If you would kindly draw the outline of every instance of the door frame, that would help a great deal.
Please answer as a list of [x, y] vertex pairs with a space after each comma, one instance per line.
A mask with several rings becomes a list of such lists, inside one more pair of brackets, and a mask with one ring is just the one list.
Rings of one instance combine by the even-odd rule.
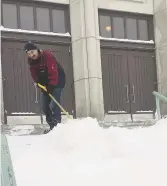
[[[154, 59], [155, 63], [154, 62], [155, 68], [155, 92], [158, 88], [157, 74], [156, 59], [156, 52], [155, 43], [142, 43], [130, 42], [118, 41], [114, 41], [102, 39], [100, 41], [100, 48], [103, 49], [112, 49], [110, 50], [115, 49], [119, 50], [134, 51], [138, 51], [153, 52], [155, 57]], [[130, 112], [131, 118], [132, 123], [134, 119], [133, 118], [133, 114], [131, 113]], [[108, 115], [116, 115], [114, 112], [114, 114], [112, 113], [108, 113]], [[119, 113], [120, 117], [122, 115], [126, 115], [123, 113]], [[155, 112], [153, 112], [153, 117], [155, 117]], [[142, 115], [144, 113], [138, 113], [138, 115]], [[148, 114], [147, 112], [146, 114]]]

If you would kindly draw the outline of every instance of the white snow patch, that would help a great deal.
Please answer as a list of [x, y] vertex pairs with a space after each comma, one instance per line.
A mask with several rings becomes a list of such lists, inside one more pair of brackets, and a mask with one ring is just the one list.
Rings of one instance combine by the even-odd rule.
[[58, 36], [71, 37], [70, 33], [59, 33], [49, 32], [35, 31], [25, 30], [21, 29], [17, 29], [5, 28], [2, 26], [0, 28], [1, 31], [12, 32], [25, 33], [30, 34], [43, 35]]
[[137, 111], [137, 113], [146, 113], [144, 112], [148, 113], [148, 112], [152, 113], [154, 111]]
[[137, 43], [141, 43], [150, 44], [154, 44], [154, 41], [152, 40], [148, 41], [142, 40], [137, 40], [123, 39], [115, 38], [111, 38], [101, 37], [100, 35], [99, 39], [104, 40], [115, 41], [124, 42]]
[[100, 128], [96, 120], [97, 119], [87, 118], [80, 120], [69, 120], [66, 125], [59, 125], [51, 132], [46, 135], [34, 136], [8, 136], [8, 139], [17, 182], [17, 186], [56, 186], [54, 185], [63, 186], [112, 186], [166, 186], [167, 184], [166, 174], [167, 170], [167, 119], [159, 120], [156, 125], [148, 128], [137, 128], [132, 130], [115, 127], [111, 127], [107, 129]]
[[108, 111], [108, 113], [128, 113], [125, 111]]
[[22, 126], [18, 126], [12, 127], [12, 130], [10, 130], [10, 135], [14, 135], [12, 136], [19, 135], [25, 135], [29, 134], [34, 131], [34, 126], [30, 125], [26, 125]]
[[33, 115], [37, 113], [29, 112], [13, 112], [10, 114], [15, 115]]

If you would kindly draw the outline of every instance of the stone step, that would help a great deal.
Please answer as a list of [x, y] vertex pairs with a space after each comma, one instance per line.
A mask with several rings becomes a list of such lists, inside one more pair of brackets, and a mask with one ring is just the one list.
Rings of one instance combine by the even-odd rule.
[[25, 135], [31, 135], [40, 134], [46, 129], [49, 127], [47, 124], [21, 124], [23, 125], [19, 124], [16, 124], [12, 125], [1, 125], [1, 132], [2, 134], [13, 135], [20, 135], [18, 136]]
[[104, 128], [108, 128], [112, 126], [115, 127], [129, 128], [144, 127], [148, 127], [154, 125], [156, 122], [157, 121], [153, 119], [151, 120], [146, 121], [142, 121], [126, 122], [116, 122], [110, 121], [112, 122], [108, 121], [106, 122], [102, 121], [104, 122], [99, 122], [99, 125]]
[[[46, 124], [13, 124], [11, 125], [1, 125], [1, 132], [2, 134], [15, 135], [33, 135], [43, 133], [41, 132], [50, 127]], [[144, 121], [126, 122], [120, 122], [106, 121], [108, 122], [103, 121], [99, 121], [99, 126], [106, 129], [112, 126], [115, 127], [127, 128], [132, 129], [138, 127], [148, 127], [154, 125], [156, 122], [156, 120], [147, 120], [149, 121]]]

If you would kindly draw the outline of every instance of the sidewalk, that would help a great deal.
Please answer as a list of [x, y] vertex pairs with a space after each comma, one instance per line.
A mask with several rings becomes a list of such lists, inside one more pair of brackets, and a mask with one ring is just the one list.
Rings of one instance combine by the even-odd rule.
[[16, 124], [14, 125], [1, 125], [1, 132], [2, 134], [13, 135], [20, 135], [18, 136], [27, 135], [34, 135], [38, 134], [36, 135], [43, 133], [44, 130], [50, 127], [46, 124], [33, 124], [27, 125], [23, 124], [23, 125], [18, 124], [18, 125]]

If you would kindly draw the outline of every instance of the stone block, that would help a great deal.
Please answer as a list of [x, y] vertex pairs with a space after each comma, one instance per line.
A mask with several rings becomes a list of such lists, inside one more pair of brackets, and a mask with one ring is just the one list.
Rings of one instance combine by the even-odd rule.
[[[138, 13], [149, 14], [153, 14], [153, 0], [96, 0], [98, 5], [98, 8], [112, 10], [122, 11]], [[160, 0], [156, 0], [158, 1]]]
[[154, 13], [155, 13], [159, 12], [165, 9], [166, 7], [167, 9], [167, 1], [165, 0], [154, 0]]
[[90, 101], [89, 92], [88, 79], [81, 79], [83, 80], [76, 81], [75, 84], [75, 96], [76, 110], [76, 114], [77, 118], [79, 118], [89, 116], [90, 110]]
[[71, 25], [72, 41], [72, 42], [76, 42], [75, 41], [85, 37], [85, 19], [84, 14], [83, 1], [79, 0], [74, 0], [76, 1], [70, 1], [70, 13]]
[[94, 38], [87, 38], [87, 50], [89, 51], [88, 54], [88, 65], [89, 73], [89, 77], [96, 77], [100, 78], [102, 77], [101, 66], [101, 61], [100, 50], [99, 52], [100, 48], [100, 41], [98, 39]]
[[159, 83], [166, 82], [167, 82], [167, 46], [165, 47], [163, 47], [157, 50], [157, 60], [159, 61], [157, 61], [158, 77], [158, 81]]
[[155, 21], [155, 32], [156, 42], [156, 46], [157, 48], [167, 45], [167, 9], [164, 10], [158, 13], [156, 13], [154, 17]]
[[[158, 91], [163, 95], [167, 97], [167, 46], [163, 47], [159, 49], [157, 49], [157, 61], [158, 77]], [[167, 103], [161, 102], [161, 112], [163, 115], [167, 115]]]
[[74, 75], [74, 81], [77, 81], [81, 79], [88, 78], [88, 73], [87, 58], [86, 43], [86, 39], [81, 39], [77, 41], [73, 43], [72, 42], [73, 58], [73, 67], [74, 71], [73, 69]]
[[97, 78], [91, 78], [89, 79], [90, 95], [90, 115], [91, 117], [95, 117], [100, 120], [103, 120], [104, 118], [104, 109], [103, 105], [104, 107], [103, 100], [103, 90], [101, 86], [102, 84], [102, 80]]

